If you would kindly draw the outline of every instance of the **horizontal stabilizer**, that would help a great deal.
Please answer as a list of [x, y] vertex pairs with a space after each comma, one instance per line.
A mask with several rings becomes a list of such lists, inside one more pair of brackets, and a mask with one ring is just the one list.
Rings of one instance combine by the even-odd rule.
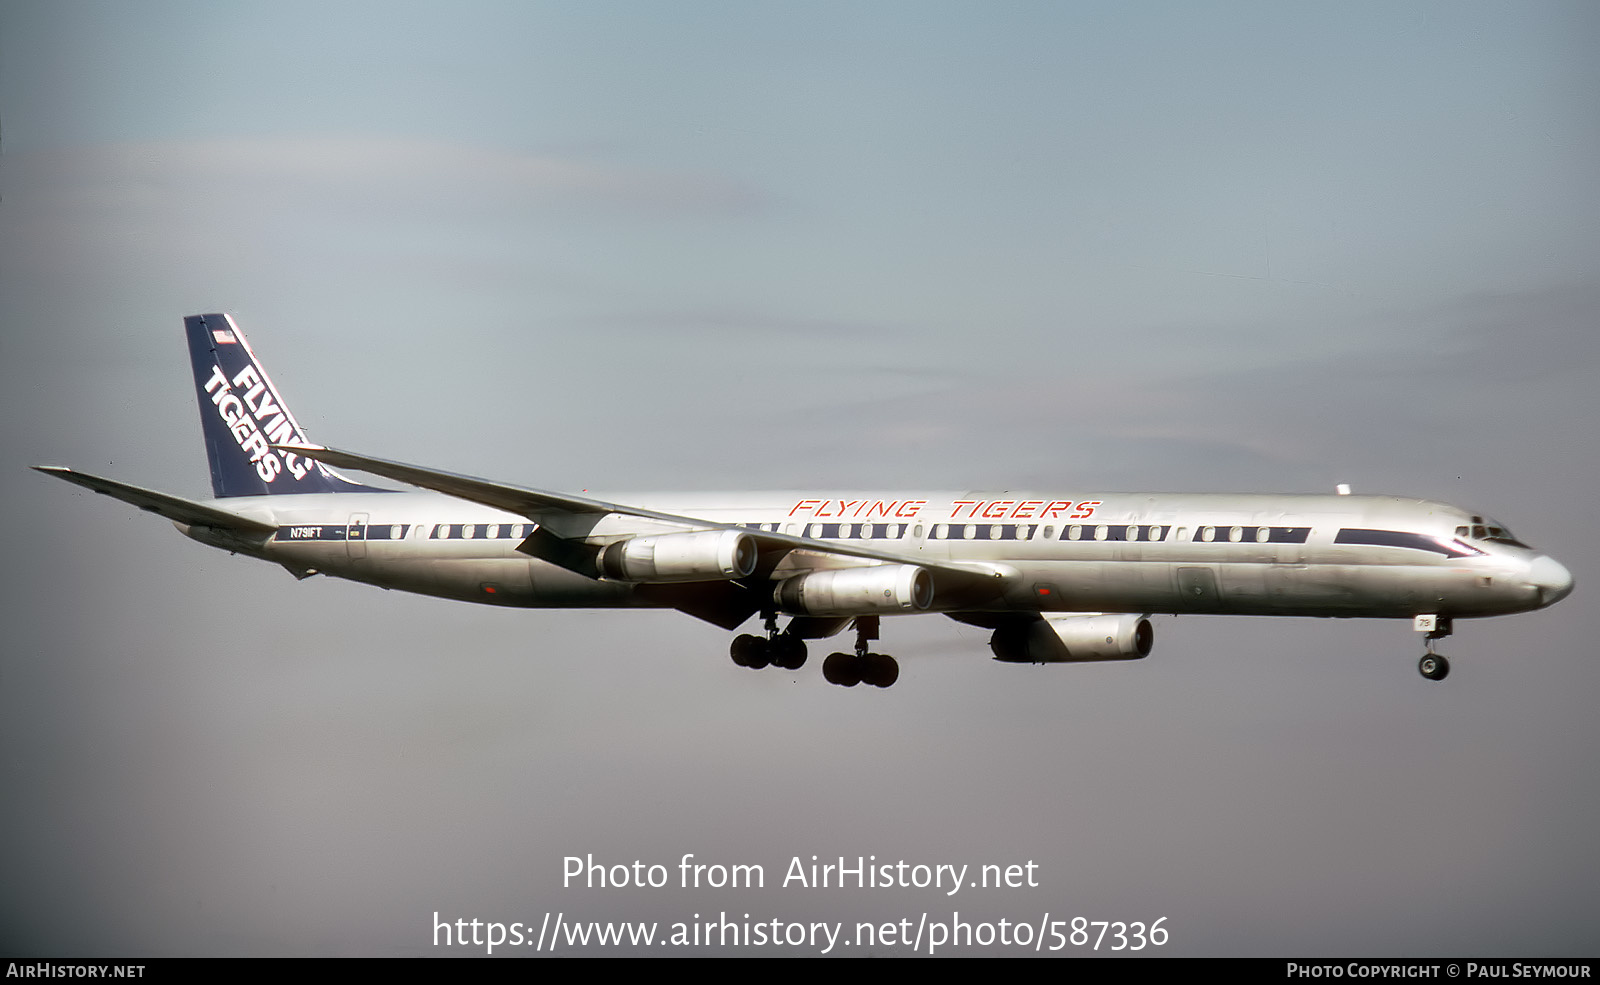
[[200, 503], [58, 466], [32, 466], [35, 470], [118, 499], [182, 524], [265, 534], [272, 533], [277, 528], [272, 524], [244, 517]]

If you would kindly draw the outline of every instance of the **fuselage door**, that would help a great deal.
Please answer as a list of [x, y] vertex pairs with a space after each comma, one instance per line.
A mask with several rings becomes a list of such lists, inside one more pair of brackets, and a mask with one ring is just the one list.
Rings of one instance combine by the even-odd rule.
[[1189, 611], [1209, 611], [1214, 609], [1220, 601], [1215, 573], [1210, 567], [1178, 567], [1177, 576], [1179, 592], [1187, 604], [1185, 608]]
[[366, 542], [367, 526], [369, 517], [368, 513], [352, 513], [349, 518], [346, 534], [348, 557], [352, 559], [362, 559], [366, 557]]

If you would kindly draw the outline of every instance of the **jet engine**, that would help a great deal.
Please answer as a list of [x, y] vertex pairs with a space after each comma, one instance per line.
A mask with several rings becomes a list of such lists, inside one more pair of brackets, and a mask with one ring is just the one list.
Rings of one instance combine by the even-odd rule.
[[1108, 615], [1092, 614], [1051, 615], [1007, 624], [995, 630], [989, 643], [996, 659], [1005, 662], [1033, 663], [1082, 662], [1138, 659], [1148, 656], [1153, 644], [1153, 629], [1147, 617], [1133, 614]]
[[884, 564], [813, 572], [787, 579], [776, 587], [775, 596], [778, 606], [786, 612], [812, 616], [860, 616], [925, 610], [931, 605], [934, 592], [932, 576], [923, 568], [913, 565]]
[[729, 580], [746, 577], [755, 570], [759, 553], [754, 540], [746, 534], [732, 530], [712, 530], [638, 537], [612, 543], [600, 551], [597, 561], [601, 576], [614, 580], [641, 583], [660, 583]]

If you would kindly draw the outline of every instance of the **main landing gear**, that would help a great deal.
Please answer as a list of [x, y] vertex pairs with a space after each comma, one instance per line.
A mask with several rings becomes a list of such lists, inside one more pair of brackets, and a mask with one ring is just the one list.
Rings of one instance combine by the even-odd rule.
[[879, 616], [865, 616], [854, 619], [857, 636], [854, 653], [835, 652], [829, 655], [823, 663], [823, 674], [828, 683], [848, 687], [863, 683], [882, 688], [891, 687], [898, 679], [899, 673], [898, 662], [890, 655], [868, 652], [869, 641], [879, 638]]
[[1422, 676], [1429, 680], [1441, 682], [1450, 672], [1450, 662], [1443, 656], [1435, 652], [1436, 641], [1452, 634], [1453, 629], [1451, 618], [1434, 615], [1419, 615], [1414, 618], [1414, 627], [1417, 631], [1425, 633], [1425, 642], [1426, 652], [1419, 662], [1418, 669]]
[[752, 669], [760, 669], [771, 666], [789, 670], [798, 670], [805, 664], [807, 656], [806, 644], [798, 637], [786, 632], [780, 633], [777, 628], [776, 614], [768, 612], [765, 621], [766, 637], [743, 633], [734, 639], [730, 647], [730, 654], [736, 665]]
[[[857, 637], [854, 653], [834, 652], [823, 661], [823, 676], [829, 683], [849, 687], [862, 683], [886, 689], [898, 680], [899, 670], [897, 661], [889, 655], [868, 652], [869, 641], [879, 639], [879, 616], [864, 616], [853, 619]], [[738, 666], [757, 670], [770, 666], [790, 670], [800, 669], [806, 662], [806, 645], [801, 637], [790, 631], [778, 632], [776, 612], [765, 612], [765, 636], [741, 634], [732, 641], [729, 654]], [[829, 635], [838, 630], [836, 625], [822, 632]]]

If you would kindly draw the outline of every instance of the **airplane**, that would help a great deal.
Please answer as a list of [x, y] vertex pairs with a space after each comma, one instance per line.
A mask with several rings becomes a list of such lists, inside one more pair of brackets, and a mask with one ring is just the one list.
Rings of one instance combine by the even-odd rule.
[[[1521, 543], [1499, 521], [1440, 502], [1338, 491], [1331, 495], [977, 492], [645, 494], [606, 499], [520, 487], [311, 444], [231, 315], [207, 314], [184, 318], [213, 490], [211, 500], [188, 499], [57, 466], [33, 468], [162, 516], [199, 543], [280, 564], [300, 580], [322, 574], [425, 595], [514, 607], [671, 608], [733, 631], [757, 615], [763, 629], [734, 637], [729, 652], [739, 667], [798, 669], [806, 662], [807, 644], [854, 628], [855, 646], [824, 658], [822, 676], [833, 685], [890, 687], [900, 676], [895, 657], [870, 651], [884, 616], [936, 613], [989, 631], [993, 658], [1011, 663], [1065, 663], [1140, 659], [1153, 650], [1153, 612], [1409, 619], [1426, 640], [1418, 672], [1436, 682], [1451, 669], [1435, 642], [1452, 634], [1453, 621], [1549, 607], [1572, 592], [1573, 577], [1558, 561]], [[418, 488], [410, 491], [374, 487], [345, 477], [336, 468], [359, 470]]]

